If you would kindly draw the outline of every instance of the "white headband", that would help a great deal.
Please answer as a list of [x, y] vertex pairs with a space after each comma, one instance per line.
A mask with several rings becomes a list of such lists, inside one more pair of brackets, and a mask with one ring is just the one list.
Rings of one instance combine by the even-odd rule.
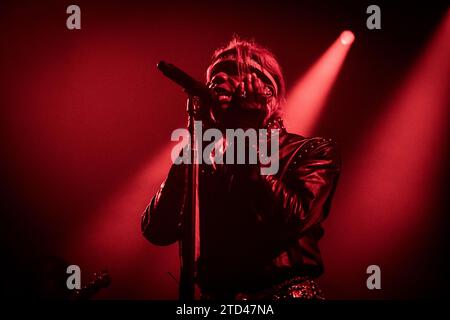
[[[278, 94], [278, 86], [275, 80], [271, 74], [263, 68], [262, 68], [260, 64], [255, 61], [251, 59], [246, 59], [246, 63], [259, 71], [265, 75], [271, 82], [273, 86], [275, 91], [274, 95], [277, 96]], [[229, 61], [236, 62], [236, 60], [228, 57], [225, 58], [216, 60], [208, 69], [207, 72], [207, 81], [209, 82], [211, 79], [212, 74], [211, 73], [214, 68], [219, 64], [225, 61]]]

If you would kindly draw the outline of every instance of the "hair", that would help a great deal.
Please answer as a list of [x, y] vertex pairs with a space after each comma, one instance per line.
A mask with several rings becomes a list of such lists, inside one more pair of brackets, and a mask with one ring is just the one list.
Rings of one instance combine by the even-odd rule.
[[210, 65], [214, 64], [217, 60], [230, 56], [234, 56], [240, 58], [250, 57], [253, 60], [260, 64], [263, 69], [269, 73], [274, 79], [276, 83], [278, 91], [277, 95], [275, 98], [275, 103], [271, 111], [271, 117], [280, 115], [281, 108], [285, 101], [286, 89], [286, 85], [282, 70], [274, 54], [268, 49], [257, 43], [252, 39], [248, 40], [242, 39], [237, 35], [233, 35], [231, 41], [226, 45], [216, 50], [212, 56], [211, 63]]

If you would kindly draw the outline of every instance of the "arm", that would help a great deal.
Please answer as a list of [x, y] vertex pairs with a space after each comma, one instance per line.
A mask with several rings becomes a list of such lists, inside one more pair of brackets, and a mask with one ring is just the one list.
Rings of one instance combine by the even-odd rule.
[[276, 181], [272, 176], [268, 176], [267, 185], [270, 189], [271, 193], [271, 198], [276, 209], [281, 215], [283, 220], [294, 227], [294, 233], [300, 234], [306, 231], [311, 227], [323, 221], [328, 215], [333, 194], [336, 187], [340, 172], [340, 157], [335, 143], [329, 140], [322, 139], [308, 154], [307, 150], [312, 146], [305, 146], [300, 149], [289, 164], [287, 173], [283, 181]]
[[281, 178], [277, 176], [262, 176], [258, 174], [256, 178], [250, 179], [248, 188], [259, 190], [258, 195], [261, 210], [268, 211], [273, 214], [275, 219], [288, 227], [294, 236], [304, 233], [313, 226], [323, 221], [328, 215], [333, 194], [336, 187], [340, 172], [340, 156], [335, 143], [329, 140], [320, 139], [307, 143], [298, 150], [288, 164], [287, 170]]
[[180, 219], [183, 206], [183, 201], [185, 180], [185, 165], [172, 165], [167, 178], [162, 184], [160, 188], [154, 196], [142, 215], [141, 220], [141, 231], [145, 238], [156, 245], [169, 245], [179, 240], [180, 234]]

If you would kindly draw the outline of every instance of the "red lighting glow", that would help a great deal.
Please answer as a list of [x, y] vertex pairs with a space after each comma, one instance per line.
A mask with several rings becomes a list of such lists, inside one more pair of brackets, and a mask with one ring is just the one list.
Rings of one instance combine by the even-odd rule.
[[285, 118], [287, 128], [293, 132], [305, 135], [309, 135], [318, 119], [331, 89], [343, 64], [346, 56], [351, 46], [351, 42], [343, 46], [341, 42], [342, 34], [328, 49], [297, 83], [289, 94], [287, 100], [285, 111], [286, 116]]
[[[155, 263], [152, 258], [158, 248], [149, 244], [140, 233], [140, 215], [150, 201], [150, 198], [164, 180], [171, 165], [171, 152], [173, 145], [169, 144], [142, 167], [134, 177], [114, 194], [98, 209], [91, 213], [91, 218], [86, 221], [83, 228], [77, 232], [79, 236], [70, 241], [68, 252], [72, 253], [71, 258], [86, 267], [95, 266], [106, 266], [109, 272], [114, 275], [114, 281], [129, 286], [129, 292], [133, 293], [133, 286], [138, 286], [138, 283], [150, 273], [161, 274], [156, 278], [160, 282], [153, 285], [160, 287], [167, 286], [163, 281], [168, 279], [168, 269], [172, 274], [177, 275], [178, 269], [160, 268], [164, 264]], [[177, 266], [177, 246], [173, 245], [170, 249], [165, 249], [166, 265]], [[174, 286], [159, 294], [174, 295], [177, 289], [174, 282]], [[108, 293], [113, 295], [115, 290], [124, 290], [124, 288], [112, 285]], [[136, 263], [137, 256], [141, 259], [140, 263]]]
[[[450, 10], [441, 25], [385, 109], [386, 113], [381, 116], [367, 137], [362, 138], [363, 143], [353, 158], [346, 161], [345, 167], [350, 168], [347, 174], [343, 174], [334, 206], [334, 212], [329, 220], [326, 250], [334, 252], [330, 255], [331, 265], [338, 266], [334, 271], [330, 269], [326, 277], [337, 280], [330, 281], [330, 287], [343, 283], [355, 273], [362, 272], [357, 266], [366, 266], [375, 263], [390, 269], [398, 271], [390, 273], [386, 282], [401, 284], [406, 288], [413, 287], [409, 282], [408, 274], [422, 275], [425, 280], [429, 272], [423, 258], [434, 244], [435, 240], [425, 234], [438, 234], [440, 214], [433, 206], [441, 192], [439, 182], [441, 173], [447, 164], [444, 162], [448, 133], [449, 119], [450, 55]], [[342, 256], [351, 257], [351, 266], [342, 262]], [[404, 290], [404, 297], [414, 290]]]
[[340, 42], [344, 45], [351, 45], [353, 42], [355, 38], [355, 37], [352, 31], [346, 30], [347, 31], [343, 31], [340, 36]]

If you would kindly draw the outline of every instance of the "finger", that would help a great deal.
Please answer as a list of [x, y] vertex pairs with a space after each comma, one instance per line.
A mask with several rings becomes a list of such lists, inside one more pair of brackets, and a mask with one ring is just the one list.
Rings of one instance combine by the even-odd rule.
[[253, 81], [252, 81], [254, 93], [257, 100], [264, 101], [265, 101], [264, 91], [265, 87], [262, 81], [255, 75], [257, 74], [253, 74]]
[[259, 94], [257, 93], [261, 92], [261, 83], [262, 83], [260, 79], [259, 79], [255, 73], [253, 73], [252, 76], [252, 84], [255, 94]]
[[237, 99], [244, 99], [245, 97], [245, 86], [244, 82], [240, 82], [237, 86], [235, 92], [235, 97], [237, 97]]
[[243, 82], [239, 82], [237, 86], [236, 87], [236, 93], [237, 95], [241, 95], [243, 93], [244, 89], [244, 84]]
[[247, 100], [254, 100], [254, 90], [252, 84], [252, 75], [250, 74], [248, 74], [245, 80], [245, 89], [247, 97]]
[[266, 86], [262, 80], [256, 77], [256, 75], [255, 74], [256, 79], [253, 83], [253, 89], [254, 87], [256, 101], [261, 102], [259, 103], [266, 104], [267, 102], [267, 97], [265, 93], [266, 87]]

